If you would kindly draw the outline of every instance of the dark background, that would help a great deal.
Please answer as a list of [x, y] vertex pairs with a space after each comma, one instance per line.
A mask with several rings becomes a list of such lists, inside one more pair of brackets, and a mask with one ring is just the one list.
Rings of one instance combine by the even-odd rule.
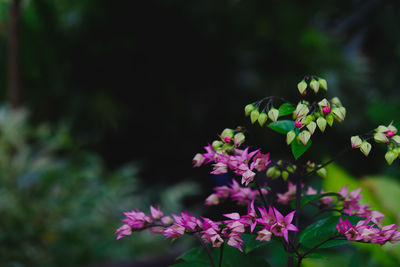
[[[251, 126], [243, 111], [245, 105], [268, 95], [278, 95], [295, 102], [298, 96], [296, 85], [307, 73], [324, 77], [328, 82], [328, 97], [339, 96], [347, 110], [346, 122], [328, 132], [323, 138], [317, 136], [308, 156], [318, 162], [322, 157], [334, 154], [347, 144], [351, 135], [368, 132], [379, 124], [398, 123], [400, 102], [399, 78], [400, 72], [400, 2], [387, 0], [341, 1], [276, 1], [204, 0], [200, 1], [170, 0], [136, 1], [78, 0], [26, 0], [21, 2], [20, 37], [20, 104], [31, 111], [31, 120], [34, 125], [44, 121], [55, 125], [61, 122], [68, 125], [75, 150], [86, 149], [100, 156], [106, 169], [115, 170], [127, 162], [137, 162], [139, 167], [138, 177], [144, 186], [153, 184], [170, 185], [187, 180], [202, 184], [203, 195], [207, 195], [214, 182], [209, 176], [209, 168], [191, 169], [191, 158], [227, 127], [245, 126], [248, 130], [249, 144], [260, 146], [274, 157], [286, 156], [289, 150], [284, 143], [284, 138], [263, 128]], [[7, 103], [9, 92], [9, 4], [13, 1], [3, 1], [0, 6], [0, 93], [3, 103]], [[354, 175], [382, 173], [397, 175], [400, 171], [398, 167], [388, 169], [382, 159], [385, 149], [373, 149], [373, 157], [349, 156], [339, 162]]]

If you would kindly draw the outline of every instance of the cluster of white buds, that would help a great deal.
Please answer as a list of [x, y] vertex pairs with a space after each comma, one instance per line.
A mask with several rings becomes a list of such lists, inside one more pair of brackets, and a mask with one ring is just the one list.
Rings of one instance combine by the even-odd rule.
[[332, 127], [334, 120], [341, 122], [345, 119], [346, 114], [346, 110], [341, 103], [338, 97], [333, 97], [330, 101], [325, 98], [320, 101], [316, 104], [311, 104], [307, 101], [303, 100], [298, 103], [296, 109], [293, 113], [293, 117], [295, 120], [295, 128], [287, 133], [286, 141], [288, 145], [297, 137], [300, 142], [304, 145], [306, 145], [318, 126], [321, 132], [324, 132], [327, 124]]
[[214, 140], [212, 143], [212, 147], [215, 152], [220, 153], [228, 153], [233, 151], [235, 147], [238, 147], [245, 142], [245, 137], [244, 133], [240, 130], [236, 129], [236, 130], [228, 128], [227, 128], [223, 130], [223, 132], [219, 135], [220, 139], [218, 140]]
[[[373, 136], [376, 143], [383, 143], [387, 144], [387, 151], [385, 155], [385, 158], [388, 164], [391, 165], [395, 159], [399, 158], [400, 152], [400, 135], [397, 135], [398, 130], [394, 125], [393, 127], [393, 122], [387, 126], [381, 125], [376, 128]], [[372, 147], [370, 143], [363, 139], [359, 136], [351, 136], [351, 142], [352, 148], [360, 148], [360, 151], [367, 157]]]
[[283, 160], [279, 160], [276, 164], [268, 168], [266, 172], [266, 176], [272, 179], [276, 179], [280, 177], [285, 181], [289, 178], [288, 177], [296, 171], [296, 165], [286, 162], [281, 161]]
[[[264, 109], [263, 111], [259, 112], [258, 105], [250, 104], [249, 104], [245, 106], [245, 114], [246, 116], [250, 116], [251, 122], [254, 124], [257, 120], [260, 126], [262, 126], [266, 123], [269, 118], [272, 122], [277, 122], [279, 115], [279, 110], [273, 107], [272, 107], [268, 109]], [[263, 101], [259, 101], [260, 104]]]
[[300, 94], [305, 95], [307, 94], [307, 88], [311, 88], [314, 92], [316, 95], [321, 87], [325, 91], [328, 89], [326, 80], [322, 78], [311, 75], [312, 76], [305, 76], [303, 80], [297, 84], [297, 87], [300, 93]]

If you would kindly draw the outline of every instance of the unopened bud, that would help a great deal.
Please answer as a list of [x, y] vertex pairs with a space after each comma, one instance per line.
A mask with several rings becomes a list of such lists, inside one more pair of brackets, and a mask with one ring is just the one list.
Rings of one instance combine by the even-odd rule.
[[372, 147], [371, 144], [364, 140], [360, 146], [360, 150], [365, 156], [369, 156], [368, 155], [370, 152]]
[[268, 119], [268, 115], [264, 112], [260, 113], [260, 114], [258, 118], [258, 122], [261, 127], [265, 124]]
[[307, 83], [306, 83], [304, 79], [302, 81], [297, 84], [297, 87], [301, 95], [302, 93], [302, 95], [306, 94]]
[[392, 137], [392, 140], [398, 144], [400, 144], [400, 136], [398, 135], [396, 135]]
[[386, 132], [386, 136], [390, 138], [396, 134], [394, 132], [389, 130], [390, 131]]
[[332, 127], [334, 121], [334, 117], [333, 117], [332, 113], [328, 113], [330, 114], [327, 114], [325, 118], [327, 123], [328, 123], [328, 125]]
[[304, 104], [300, 103], [299, 103], [296, 108], [295, 115], [296, 113], [296, 118], [300, 119], [307, 115], [309, 111], [308, 106]]
[[279, 110], [275, 109], [276, 108], [271, 108], [268, 113], [268, 117], [274, 122], [276, 123], [277, 120], [279, 116]]
[[312, 79], [310, 83], [310, 88], [313, 89], [314, 92], [317, 93], [318, 93], [319, 89], [319, 83], [314, 79]]
[[255, 109], [255, 106], [253, 104], [249, 104], [245, 106], [245, 116], [249, 116], [251, 112]]
[[194, 156], [194, 157], [192, 161], [193, 165], [193, 167], [200, 167], [204, 161], [204, 156], [202, 154], [198, 153]]
[[374, 140], [378, 143], [388, 143], [389, 141], [389, 140], [385, 134], [380, 132], [376, 133], [374, 135]]
[[251, 122], [253, 123], [253, 124], [257, 121], [260, 114], [258, 110], [256, 109], [254, 110], [250, 113]]
[[212, 147], [215, 151], [219, 149], [219, 148], [223, 146], [223, 143], [221, 141], [215, 140], [214, 142], [213, 140]]
[[294, 170], [293, 166], [289, 166], [285, 169], [289, 172], [292, 173], [294, 173], [295, 170]]
[[374, 130], [379, 133], [383, 133], [389, 131], [389, 129], [385, 126], [381, 125], [379, 126]]
[[325, 178], [326, 178], [327, 174], [327, 172], [325, 168], [320, 168], [322, 169], [317, 170], [317, 173], [320, 177]]
[[290, 174], [286, 171], [282, 171], [281, 175], [284, 181], [286, 181], [288, 179], [289, 175]]
[[320, 117], [317, 120], [317, 124], [319, 128], [322, 131], [320, 132], [324, 132], [326, 127], [327, 122], [324, 118]]
[[343, 114], [341, 109], [339, 108], [333, 108], [332, 111], [332, 113], [335, 119], [340, 122], [344, 120], [345, 114]]
[[328, 87], [327, 86], [327, 81], [325, 79], [321, 78], [318, 79], [319, 85], [320, 87], [326, 91], [327, 91]]
[[270, 167], [272, 168], [268, 168], [266, 172], [266, 176], [272, 178], [274, 174], [275, 168], [276, 167]]
[[282, 166], [283, 165], [283, 161], [282, 160], [278, 160], [277, 163], [278, 166]]
[[287, 145], [290, 145], [296, 136], [296, 134], [294, 130], [292, 130], [288, 132], [286, 138]]
[[388, 151], [385, 155], [385, 158], [388, 164], [391, 165], [393, 162], [398, 156], [398, 154], [397, 154], [392, 151]]
[[342, 106], [342, 104], [339, 98], [337, 97], [335, 97], [331, 99], [331, 103], [338, 106]]
[[245, 135], [241, 132], [237, 133], [236, 133], [234, 137], [234, 144], [237, 146], [241, 145], [245, 140]]
[[234, 144], [230, 143], [226, 143], [222, 146], [221, 150], [224, 152], [231, 152], [233, 151], [235, 147]]
[[314, 116], [312, 115], [307, 115], [305, 120], [305, 124], [307, 125], [314, 120]]
[[306, 130], [302, 130], [304, 131], [300, 132], [299, 136], [299, 140], [303, 143], [304, 147], [308, 142], [311, 136], [310, 132]]
[[362, 139], [358, 136], [352, 136], [351, 138], [351, 142], [352, 148], [356, 148], [360, 147], [362, 143]]
[[321, 109], [325, 107], [329, 107], [330, 106], [329, 101], [325, 98], [319, 102], [318, 103], [318, 104]]
[[397, 128], [392, 125], [392, 123], [388, 126], [388, 130], [393, 132], [395, 135], [397, 132]]
[[330, 107], [326, 106], [327, 107], [323, 107], [322, 111], [324, 115], [328, 115], [326, 114], [330, 113], [331, 110]]
[[229, 128], [225, 128], [221, 134], [221, 136], [220, 134], [221, 139], [225, 141], [224, 139], [227, 137], [232, 138], [234, 137], [234, 130]]
[[299, 121], [295, 121], [295, 125], [294, 123], [295, 127], [299, 128], [302, 127], [302, 123]]
[[315, 130], [317, 125], [316, 124], [316, 123], [312, 121], [313, 122], [311, 122], [306, 126], [309, 131], [311, 135], [313, 134]]

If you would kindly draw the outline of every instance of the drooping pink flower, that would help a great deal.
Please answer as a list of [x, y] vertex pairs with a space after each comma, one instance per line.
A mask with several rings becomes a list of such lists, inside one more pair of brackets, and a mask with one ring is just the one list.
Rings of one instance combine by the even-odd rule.
[[177, 238], [181, 236], [185, 233], [185, 227], [182, 226], [177, 224], [174, 224], [168, 227], [164, 230], [164, 236], [168, 238]]
[[254, 155], [253, 161], [251, 164], [250, 170], [251, 169], [255, 169], [259, 172], [260, 172], [266, 169], [267, 167], [271, 162], [269, 159], [269, 153], [265, 154], [262, 154], [259, 150], [255, 156]]
[[152, 218], [151, 217], [144, 214], [143, 212], [139, 211], [129, 211], [131, 212], [126, 212], [122, 213], [127, 217], [121, 221], [127, 224], [131, 227], [135, 229], [140, 229], [144, 227], [146, 225], [152, 222]]
[[257, 232], [257, 235], [256, 240], [259, 240], [260, 242], [265, 241], [270, 241], [271, 239], [271, 237], [272, 233], [265, 228], [264, 229]]
[[246, 186], [251, 182], [254, 180], [255, 174], [254, 172], [253, 172], [249, 169], [242, 174], [242, 178], [241, 183], [246, 185]]
[[124, 224], [115, 231], [116, 235], [118, 232], [118, 235], [116, 239], [118, 240], [122, 238], [122, 237], [129, 236], [132, 234], [132, 229], [128, 224]]
[[211, 195], [207, 197], [205, 201], [205, 205], [210, 206], [214, 205], [218, 205], [220, 201], [218, 195], [216, 194], [211, 194]]
[[292, 182], [288, 181], [288, 191], [283, 194], [278, 193], [277, 195], [278, 199], [277, 201], [282, 204], [287, 204], [296, 197], [296, 185], [291, 183]]
[[228, 238], [227, 244], [238, 249], [242, 252], [244, 252], [243, 251], [242, 247], [241, 247], [244, 242], [241, 237], [240, 235], [236, 234], [230, 234], [230, 236]]
[[212, 169], [214, 170], [210, 173], [216, 175], [223, 174], [228, 172], [228, 167], [225, 163], [219, 162], [215, 164], [213, 164], [214, 169]]
[[194, 156], [194, 157], [192, 161], [193, 165], [193, 167], [200, 167], [205, 161], [205, 159], [202, 154], [198, 153]]
[[272, 206], [269, 206], [269, 208], [268, 213], [265, 207], [260, 208], [260, 206], [258, 209], [260, 213], [261, 217], [262, 218], [257, 218], [256, 221], [260, 224], [264, 226], [268, 229], [270, 229], [272, 225], [276, 223], [276, 219]]
[[154, 220], [158, 220], [164, 215], [162, 211], [161, 212], [159, 205], [157, 209], [152, 206], [150, 206], [151, 215], [153, 219]]
[[292, 224], [291, 223], [293, 219], [294, 215], [296, 211], [294, 211], [290, 213], [286, 216], [284, 217], [277, 209], [273, 208], [274, 214], [275, 214], [276, 222], [272, 225], [270, 230], [274, 235], [279, 236], [283, 236], [286, 242], [289, 243], [288, 238], [288, 231], [298, 231], [297, 227]]
[[175, 221], [175, 223], [182, 226], [186, 229], [190, 231], [195, 231], [197, 226], [197, 219], [186, 212], [182, 212], [180, 217], [174, 214], [172, 215]]

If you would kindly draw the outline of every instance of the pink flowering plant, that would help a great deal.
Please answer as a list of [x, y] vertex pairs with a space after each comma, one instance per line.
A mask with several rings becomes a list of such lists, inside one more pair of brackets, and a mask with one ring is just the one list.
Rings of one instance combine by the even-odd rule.
[[[180, 257], [181, 262], [173, 266], [242, 266], [246, 263], [250, 266], [268, 266], [268, 256], [256, 252], [264, 245], [274, 240], [282, 245], [287, 254], [287, 266], [300, 266], [303, 259], [311, 255], [318, 249], [336, 246], [350, 242], [374, 243], [382, 245], [388, 242], [393, 243], [400, 241], [400, 233], [396, 224], [382, 225], [385, 215], [362, 202], [361, 188], [350, 191], [345, 184], [339, 192], [325, 192], [306, 185], [307, 178], [313, 175], [326, 176], [326, 166], [352, 149], [359, 149], [367, 157], [371, 149], [370, 140], [386, 144], [388, 149], [385, 158], [389, 165], [397, 158], [400, 152], [400, 138], [393, 124], [378, 127], [368, 134], [352, 136], [346, 148], [327, 162], [317, 164], [300, 158], [310, 147], [312, 143], [311, 137], [319, 131], [323, 134], [328, 126], [332, 127], [335, 121], [343, 122], [346, 116], [346, 109], [338, 98], [309, 101], [318, 97], [320, 91], [327, 91], [327, 80], [314, 76], [306, 76], [297, 86], [302, 99], [295, 105], [277, 97], [267, 97], [245, 106], [245, 115], [250, 117], [251, 122], [264, 126], [284, 136], [293, 156], [292, 160], [277, 159], [259, 148], [254, 149], [244, 145], [246, 137], [243, 127], [223, 130], [218, 139], [204, 147], [205, 152], [196, 154], [193, 159], [193, 167], [208, 165], [212, 168], [211, 173], [216, 175], [230, 173], [235, 177], [229, 184], [215, 187], [213, 192], [205, 200], [205, 205], [214, 206], [228, 200], [245, 207], [246, 212], [223, 213], [219, 220], [203, 217], [195, 217], [185, 211], [180, 214], [165, 215], [160, 208], [151, 206], [149, 215], [137, 210], [124, 212], [123, 225], [116, 230], [117, 239], [131, 235], [135, 232], [148, 229], [153, 233], [161, 234], [170, 239], [177, 239], [184, 235], [190, 235], [198, 239], [200, 246], [190, 250]], [[314, 216], [315, 221], [301, 222], [303, 208], [313, 205], [323, 217]], [[282, 179], [287, 185], [287, 191], [283, 193], [273, 193], [267, 184], [275, 179]], [[277, 207], [284, 208], [280, 211]]]

